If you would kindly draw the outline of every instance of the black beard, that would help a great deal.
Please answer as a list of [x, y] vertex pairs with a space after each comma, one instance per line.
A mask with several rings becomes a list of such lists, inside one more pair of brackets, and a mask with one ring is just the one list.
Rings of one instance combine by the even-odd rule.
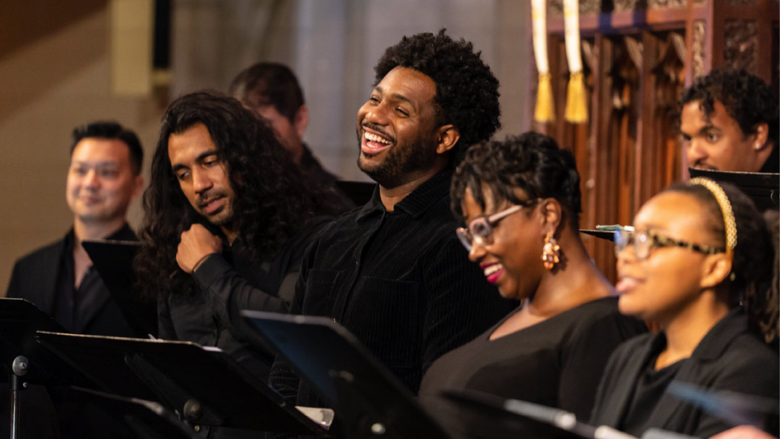
[[420, 136], [405, 146], [400, 147], [397, 143], [389, 150], [384, 161], [377, 166], [370, 169], [363, 166], [360, 159], [364, 153], [360, 152], [357, 162], [358, 166], [364, 173], [381, 186], [387, 189], [392, 189], [408, 182], [410, 175], [418, 171], [424, 171], [433, 167], [437, 155], [431, 149], [434, 143], [433, 135], [430, 140]]

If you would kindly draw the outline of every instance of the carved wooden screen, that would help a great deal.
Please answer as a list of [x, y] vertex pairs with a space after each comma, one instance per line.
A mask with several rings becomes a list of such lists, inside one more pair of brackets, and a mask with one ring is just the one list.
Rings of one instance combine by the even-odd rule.
[[[687, 177], [687, 167], [678, 133], [676, 102], [682, 90], [696, 77], [722, 66], [745, 68], [778, 86], [778, 0], [580, 0], [580, 25], [590, 121], [577, 125], [564, 121], [565, 94], [569, 73], [565, 56], [562, 0], [548, 0], [548, 48], [557, 118], [555, 122], [543, 125], [535, 124], [534, 128], [555, 138], [562, 147], [572, 149], [580, 172], [583, 209], [581, 228], [593, 228], [598, 224], [630, 224], [640, 205], [670, 183]], [[588, 236], [583, 236], [586, 247], [599, 267], [611, 280], [615, 280], [615, 259], [611, 244]]]

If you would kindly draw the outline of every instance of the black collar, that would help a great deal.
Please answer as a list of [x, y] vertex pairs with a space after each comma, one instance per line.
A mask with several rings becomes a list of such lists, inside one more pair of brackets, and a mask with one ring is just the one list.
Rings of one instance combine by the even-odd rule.
[[[410, 215], [414, 218], [418, 218], [439, 200], [449, 195], [451, 179], [453, 172], [451, 169], [445, 169], [432, 177], [421, 185], [408, 195], [401, 201], [395, 205], [395, 210], [404, 212]], [[356, 220], [360, 221], [369, 216], [378, 213], [385, 212], [385, 208], [381, 201], [379, 185], [377, 185], [370, 201], [363, 206], [359, 211]]]

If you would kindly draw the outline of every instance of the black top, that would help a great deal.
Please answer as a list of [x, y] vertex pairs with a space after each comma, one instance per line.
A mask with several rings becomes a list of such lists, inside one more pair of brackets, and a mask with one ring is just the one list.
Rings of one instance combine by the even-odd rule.
[[198, 268], [193, 277], [199, 287], [195, 293], [173, 292], [158, 301], [159, 339], [190, 341], [205, 346], [216, 346], [232, 356], [265, 382], [274, 356], [254, 335], [254, 331], [247, 329], [239, 313], [242, 309], [277, 312], [287, 312], [305, 248], [316, 233], [322, 228], [326, 220], [319, 220], [293, 237], [272, 260], [260, 261], [250, 258], [247, 250], [238, 240], [232, 246], [224, 248], [222, 253], [209, 256]]
[[773, 151], [762, 166], [759, 172], [766, 173], [776, 173], [780, 172], [780, 156], [778, 152], [778, 145], [773, 145]]
[[[588, 302], [528, 327], [491, 341], [489, 337], [504, 321], [497, 324], [469, 343], [441, 357], [427, 372], [421, 385], [420, 396], [425, 407], [458, 437], [469, 428], [454, 421], [464, 419], [463, 414], [450, 403], [439, 396], [441, 391], [449, 389], [461, 390], [465, 389], [481, 391], [501, 397], [518, 399], [546, 406], [559, 408], [575, 413], [580, 420], [586, 419], [592, 408], [598, 383], [610, 354], [621, 342], [647, 330], [643, 322], [621, 315], [617, 308], [617, 298], [609, 297]], [[530, 431], [523, 431], [518, 437], [533, 436]]]
[[[729, 391], [777, 399], [780, 369], [778, 355], [749, 330], [746, 316], [741, 309], [735, 309], [714, 326], [701, 341], [690, 357], [681, 363], [675, 376], [675, 380], [712, 391]], [[590, 424], [619, 428], [627, 419], [638, 417], [628, 411], [634, 396], [638, 382], [646, 371], [648, 362], [663, 352], [666, 342], [664, 332], [656, 334], [647, 334], [628, 341], [617, 349], [611, 356], [600, 385]], [[707, 438], [732, 427], [724, 421], [668, 393], [664, 393], [652, 408], [643, 408], [651, 411], [644, 425], [703, 438]]]
[[302, 143], [303, 151], [299, 166], [305, 181], [310, 186], [318, 189], [318, 198], [315, 206], [315, 213], [319, 215], [335, 217], [353, 209], [355, 205], [348, 196], [337, 187], [337, 178], [332, 174], [323, 168], [319, 162], [314, 156], [308, 146]]
[[653, 408], [658, 404], [666, 390], [676, 376], [685, 360], [681, 360], [673, 364], [658, 370], [654, 369], [657, 356], [649, 360], [642, 375], [638, 381], [631, 404], [619, 429], [636, 437], [641, 437], [644, 432], [650, 428], [649, 421]]
[[[86, 318], [89, 312], [90, 304], [103, 295], [106, 288], [96, 269], [92, 266], [88, 267], [79, 287], [75, 288], [75, 273], [73, 253], [74, 249], [75, 237], [73, 230], [65, 236], [65, 250], [62, 255], [57, 282], [56, 294], [57, 302], [54, 317], [64, 328], [71, 332], [82, 333], [86, 325]], [[112, 240], [135, 241], [137, 237], [126, 222], [123, 227], [104, 239]], [[124, 326], [129, 326], [125, 321]]]
[[[488, 283], [478, 266], [470, 262], [455, 233], [458, 224], [449, 209], [449, 189], [452, 172], [447, 170], [434, 176], [397, 204], [392, 212], [385, 211], [377, 189], [370, 203], [332, 222], [311, 245], [303, 263], [290, 313], [331, 317], [352, 333], [415, 394], [425, 370], [441, 355], [472, 339], [509, 312], [517, 303], [501, 299], [495, 288]], [[289, 365], [278, 359], [271, 374], [271, 384], [284, 396], [306, 406], [322, 405], [313, 390], [305, 382], [298, 386], [298, 379]]]

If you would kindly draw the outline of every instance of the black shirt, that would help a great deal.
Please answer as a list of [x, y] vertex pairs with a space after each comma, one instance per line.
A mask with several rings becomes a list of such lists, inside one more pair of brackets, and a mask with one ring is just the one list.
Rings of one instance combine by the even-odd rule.
[[650, 416], [653, 410], [659, 402], [669, 385], [675, 378], [685, 360], [681, 360], [658, 370], [654, 369], [657, 356], [651, 358], [646, 367], [643, 375], [638, 381], [628, 412], [619, 429], [636, 437], [640, 437], [651, 427]]
[[[475, 390], [506, 398], [511, 398], [562, 409], [575, 413], [579, 419], [587, 419], [593, 405], [598, 384], [610, 354], [622, 342], [647, 330], [643, 322], [621, 315], [617, 308], [617, 298], [609, 297], [588, 302], [533, 325], [491, 341], [490, 336], [504, 321], [497, 324], [469, 343], [443, 356], [433, 364], [424, 377], [420, 392], [420, 398], [425, 407], [456, 436], [465, 436], [472, 423], [464, 413], [439, 396], [441, 391], [449, 389], [464, 389]], [[520, 424], [517, 437], [534, 437], [535, 432]]]
[[[494, 286], [489, 285], [477, 264], [472, 264], [454, 232], [458, 225], [449, 209], [449, 189], [452, 172], [447, 171], [437, 174], [395, 205], [393, 212], [386, 212], [377, 188], [371, 201], [362, 207], [337, 219], [312, 243], [303, 262], [290, 312], [332, 318], [351, 332], [413, 392], [417, 392], [424, 371], [441, 355], [472, 339], [509, 312], [517, 303], [501, 299]], [[314, 391], [298, 380], [289, 365], [278, 359], [271, 374], [271, 383], [283, 396], [297, 401], [297, 405], [321, 405]]]
[[[87, 324], [87, 317], [90, 313], [90, 308], [104, 297], [108, 297], [108, 292], [102, 280], [94, 267], [90, 266], [87, 270], [78, 288], [75, 287], [75, 272], [73, 255], [75, 242], [75, 235], [72, 229], [65, 237], [65, 244], [58, 272], [55, 295], [56, 299], [53, 317], [68, 331], [76, 333], [83, 333]], [[111, 240], [136, 241], [136, 236], [127, 223], [122, 228], [104, 239]], [[103, 334], [106, 335], [119, 335], [130, 336], [131, 332], [127, 323], [123, 321], [121, 326], [128, 329], [125, 333]]]
[[322, 167], [306, 144], [302, 144], [303, 152], [299, 165], [299, 168], [303, 175], [306, 184], [313, 188], [316, 188], [318, 196], [314, 209], [316, 214], [335, 217], [353, 209], [355, 206], [351, 199], [336, 186], [337, 178]]

